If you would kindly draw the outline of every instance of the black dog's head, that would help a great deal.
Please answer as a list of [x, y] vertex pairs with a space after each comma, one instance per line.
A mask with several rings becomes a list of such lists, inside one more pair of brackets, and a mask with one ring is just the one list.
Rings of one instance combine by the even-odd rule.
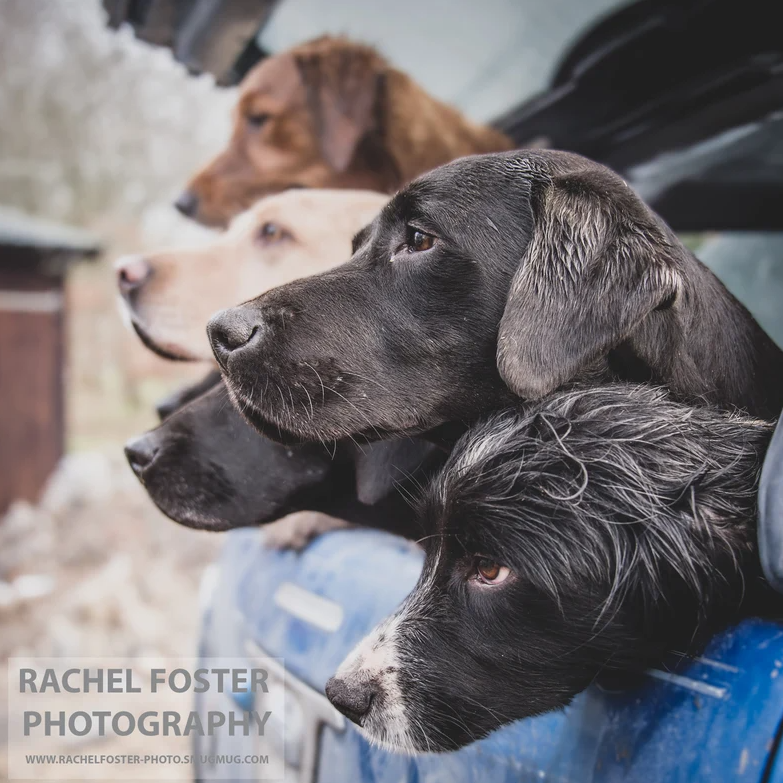
[[400, 609], [358, 645], [327, 685], [327, 696], [374, 741], [407, 752], [455, 749], [506, 723], [565, 705], [607, 668], [638, 668], [656, 662], [667, 649], [688, 650], [705, 633], [732, 619], [746, 592], [759, 582], [755, 550], [755, 498], [758, 475], [772, 427], [764, 422], [670, 402], [662, 391], [642, 386], [612, 385], [559, 393], [525, 411], [507, 411], [474, 428], [458, 444], [442, 472], [426, 492], [422, 512], [433, 535], [426, 540], [426, 559], [420, 582]]
[[[336, 438], [359, 434], [373, 438], [426, 431], [446, 422], [468, 422], [517, 398], [536, 399], [574, 379], [617, 379], [661, 382], [683, 397], [701, 396], [720, 405], [745, 407], [758, 413], [783, 363], [783, 358], [740, 305], [682, 245], [660, 219], [611, 170], [575, 155], [550, 151], [521, 151], [461, 159], [426, 174], [398, 193], [371, 224], [354, 238], [354, 258], [335, 270], [275, 289], [252, 301], [214, 316], [207, 330], [233, 396], [253, 424], [274, 437]], [[770, 356], [763, 364], [757, 355], [760, 343]]]
[[[166, 402], [165, 416], [161, 425], [127, 444], [126, 452], [130, 465], [159, 509], [173, 520], [190, 527], [215, 531], [269, 523], [291, 512], [303, 510], [322, 511], [353, 522], [409, 535], [417, 533], [408, 495], [445, 460], [445, 456], [428, 443], [414, 439], [401, 439], [357, 447], [353, 443], [280, 445], [253, 430], [231, 404], [223, 382], [198, 396], [198, 392], [210, 383], [210, 377]], [[172, 412], [169, 408], [180, 403], [184, 406]]]
[[181, 524], [198, 529], [223, 530], [268, 522], [298, 508], [297, 501], [311, 497], [314, 502], [323, 492], [323, 483], [340, 469], [333, 461], [328, 450], [320, 444], [285, 447], [266, 438], [248, 426], [230, 402], [224, 384], [220, 384], [167, 416], [158, 427], [128, 443], [126, 452], [130, 465], [154, 502], [163, 513]]

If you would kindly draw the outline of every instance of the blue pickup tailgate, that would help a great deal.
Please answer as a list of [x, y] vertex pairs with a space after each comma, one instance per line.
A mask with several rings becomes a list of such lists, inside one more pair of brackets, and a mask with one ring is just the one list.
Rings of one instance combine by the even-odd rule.
[[[750, 619], [716, 637], [702, 656], [695, 659], [674, 658], [664, 669], [644, 673], [634, 687], [614, 690], [604, 684], [591, 687], [564, 710], [518, 722], [459, 752], [410, 758], [370, 746], [352, 725], [340, 720], [321, 726], [315, 779], [320, 783], [438, 783], [535, 781], [590, 782], [736, 781], [783, 783], [783, 762], [777, 758], [783, 715], [783, 625]], [[347, 653], [377, 622], [390, 613], [413, 587], [421, 566], [422, 554], [410, 544], [392, 536], [371, 531], [339, 531], [319, 538], [300, 554], [266, 551], [258, 530], [231, 532], [222, 556], [219, 581], [205, 627], [204, 646], [208, 655], [246, 655], [255, 648], [284, 660], [288, 672], [318, 694]]]

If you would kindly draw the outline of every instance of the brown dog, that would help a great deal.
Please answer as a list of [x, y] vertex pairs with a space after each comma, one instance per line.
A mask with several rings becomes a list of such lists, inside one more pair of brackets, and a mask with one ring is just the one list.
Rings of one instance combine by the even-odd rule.
[[124, 308], [135, 330], [147, 347], [165, 358], [184, 360], [213, 360], [205, 329], [208, 319], [216, 311], [298, 278], [328, 270], [350, 258], [352, 236], [373, 219], [388, 200], [385, 195], [368, 191], [340, 190], [293, 190], [264, 199], [233, 221], [228, 231], [204, 247], [164, 251], [146, 255], [124, 257], [117, 261], [118, 284]]
[[468, 154], [512, 149], [513, 141], [496, 130], [470, 122], [456, 110], [430, 96], [406, 74], [391, 67], [374, 49], [340, 38], [322, 37], [266, 59], [250, 71], [242, 83], [229, 147], [196, 176], [176, 202], [178, 210], [204, 224], [221, 227], [262, 196], [293, 187], [330, 188], [361, 188], [391, 193], [416, 176], [446, 162]]

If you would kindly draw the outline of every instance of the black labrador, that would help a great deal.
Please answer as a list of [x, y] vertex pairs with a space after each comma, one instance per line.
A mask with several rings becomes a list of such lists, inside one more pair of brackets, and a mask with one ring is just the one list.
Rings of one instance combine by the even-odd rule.
[[[407, 438], [359, 446], [350, 441], [283, 446], [253, 431], [231, 404], [222, 381], [165, 417], [161, 425], [127, 444], [125, 453], [133, 470], [158, 508], [170, 518], [188, 527], [218, 531], [270, 523], [296, 511], [317, 512], [297, 519], [299, 526], [278, 532], [276, 543], [304, 542], [314, 535], [347, 522], [390, 531], [414, 539], [419, 536], [410, 502], [420, 487], [445, 460], [447, 456], [431, 444], [418, 439]], [[199, 384], [180, 396], [185, 401], [199, 389]]]
[[619, 673], [659, 664], [666, 652], [695, 653], [714, 631], [744, 615], [783, 616], [782, 601], [761, 577], [755, 520], [759, 473], [773, 427], [769, 423], [707, 407], [695, 408], [669, 400], [664, 390], [644, 385], [612, 384], [558, 392], [540, 402], [502, 412], [473, 428], [457, 445], [444, 469], [424, 493], [420, 511], [425, 537], [426, 561], [418, 584], [401, 608], [358, 645], [327, 684], [326, 696], [372, 740], [392, 749], [413, 752], [451, 750], [477, 739], [504, 723], [564, 706], [602, 672], [616, 685], [633, 679]]
[[537, 399], [571, 381], [627, 380], [666, 385], [679, 399], [739, 408], [764, 417], [776, 416], [783, 405], [783, 354], [742, 306], [614, 172], [585, 158], [565, 152], [534, 150], [467, 157], [433, 170], [400, 191], [372, 223], [355, 237], [353, 259], [337, 269], [277, 288], [247, 303], [215, 315], [207, 330], [233, 399], [258, 429], [283, 440], [362, 436], [372, 439], [425, 432], [449, 422], [470, 423], [480, 415], [522, 399]]

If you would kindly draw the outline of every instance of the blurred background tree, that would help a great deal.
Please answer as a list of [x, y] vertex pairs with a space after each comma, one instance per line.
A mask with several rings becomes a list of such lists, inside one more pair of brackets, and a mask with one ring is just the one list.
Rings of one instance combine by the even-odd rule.
[[135, 39], [130, 30], [109, 31], [100, 0], [0, 0], [0, 203], [91, 230], [99, 234], [106, 252], [98, 264], [80, 265], [71, 272], [69, 283], [68, 441], [72, 448], [112, 447], [154, 421], [152, 406], [157, 397], [204, 370], [162, 361], [144, 349], [122, 325], [115, 304], [116, 291], [111, 263], [118, 255], [200, 239], [206, 231], [179, 216], [170, 203], [189, 177], [223, 145], [228, 133], [235, 90], [216, 87], [211, 76], [193, 77], [174, 61], [169, 50], [152, 47]]
[[233, 91], [216, 88], [211, 76], [191, 77], [173, 60], [168, 50], [152, 48], [134, 39], [130, 31], [109, 32], [98, 0], [1, 0], [0, 5], [0, 197], [5, 204], [88, 227], [107, 213], [139, 218], [153, 203], [168, 199], [223, 142], [228, 132]]
[[[118, 255], [200, 238], [205, 232], [178, 215], [170, 202], [189, 177], [222, 146], [229, 128], [234, 91], [217, 88], [210, 77], [193, 78], [164, 51], [138, 42], [128, 30], [109, 31], [99, 0], [0, 0], [0, 204], [88, 229], [99, 236], [105, 252], [98, 261], [75, 265], [68, 277], [67, 455], [37, 506], [19, 500], [0, 521], [0, 663], [8, 656], [51, 655], [128, 656], [143, 655], [193, 656], [197, 648], [199, 580], [221, 540], [176, 526], [155, 509], [126, 465], [122, 452], [123, 440], [155, 424], [153, 401], [188, 378], [203, 374], [206, 369], [157, 359], [123, 326], [116, 307], [116, 286], [112, 263]], [[170, 753], [187, 752], [187, 744], [172, 742]]]

